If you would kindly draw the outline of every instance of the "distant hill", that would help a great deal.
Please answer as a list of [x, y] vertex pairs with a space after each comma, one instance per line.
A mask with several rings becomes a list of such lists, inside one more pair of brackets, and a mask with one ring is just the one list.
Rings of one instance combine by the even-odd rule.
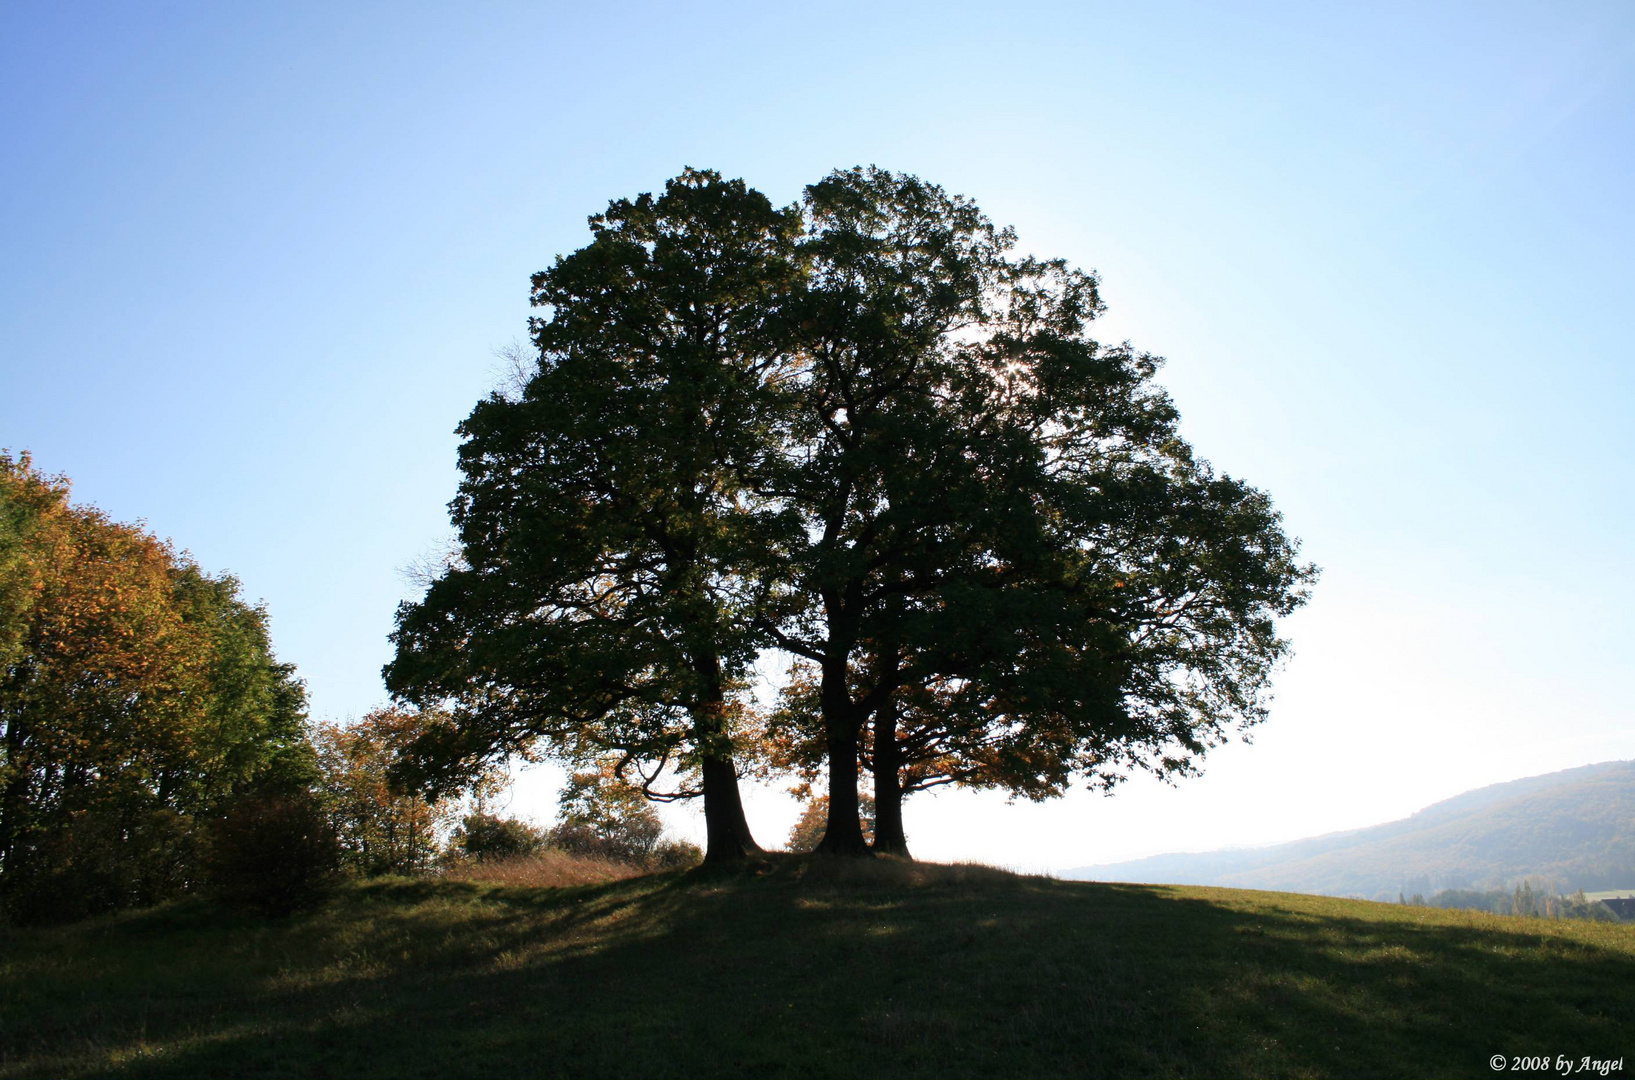
[[1445, 888], [1505, 888], [1526, 877], [1553, 879], [1566, 891], [1635, 888], [1635, 762], [1618, 760], [1479, 788], [1433, 805], [1401, 821], [1267, 847], [1192, 854], [1168, 854], [1122, 863], [1080, 867], [1060, 876], [1077, 879], [1226, 886], [1394, 900], [1400, 889], [1427, 894]]

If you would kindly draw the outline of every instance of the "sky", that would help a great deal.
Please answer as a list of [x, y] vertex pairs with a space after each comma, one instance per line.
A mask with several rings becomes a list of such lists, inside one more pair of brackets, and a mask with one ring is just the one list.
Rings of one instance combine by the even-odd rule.
[[[1167, 357], [1161, 376], [1201, 457], [1269, 492], [1322, 574], [1310, 604], [1283, 625], [1294, 647], [1267, 722], [1205, 760], [1205, 775], [1170, 787], [1147, 779], [1038, 804], [955, 790], [910, 798], [904, 816], [917, 856], [1050, 870], [1176, 851], [1268, 843], [1391, 820], [1481, 784], [1635, 755], [1632, 654], [1635, 366], [1628, 329], [1635, 269], [1635, 7], [1623, 2], [1263, 4], [931, 3], [727, 4], [175, 4], [0, 5], [0, 443], [73, 480], [75, 497], [167, 537], [268, 605], [275, 649], [305, 677], [315, 718], [345, 720], [381, 704], [394, 606], [417, 591], [400, 571], [447, 538], [459, 422], [498, 378], [497, 350], [525, 336], [529, 274], [588, 241], [586, 216], [695, 165], [741, 177], [783, 204], [831, 169], [865, 163], [913, 173], [973, 199], [1031, 252], [1099, 271], [1109, 311], [1099, 334]], [[750, 792], [751, 825], [765, 845], [781, 843], [798, 809], [777, 785]], [[543, 767], [518, 778], [511, 809], [548, 823], [559, 773]], [[671, 809], [677, 832], [700, 835], [697, 812]]]

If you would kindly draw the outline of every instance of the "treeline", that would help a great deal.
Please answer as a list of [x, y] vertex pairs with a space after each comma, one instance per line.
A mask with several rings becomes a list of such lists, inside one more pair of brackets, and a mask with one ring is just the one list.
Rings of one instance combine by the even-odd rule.
[[1399, 892], [1398, 903], [1408, 905], [1482, 911], [1521, 918], [1561, 918], [1608, 922], [1622, 921], [1612, 909], [1597, 900], [1588, 899], [1581, 888], [1564, 895], [1556, 883], [1526, 879], [1509, 890], [1444, 889], [1433, 894], [1428, 900], [1420, 892], [1410, 896]]
[[[393, 782], [391, 766], [438, 717], [403, 707], [379, 709], [350, 724], [308, 723], [304, 686], [272, 653], [265, 609], [245, 603], [232, 576], [206, 574], [186, 555], [135, 526], [113, 522], [96, 509], [70, 504], [67, 479], [41, 473], [28, 457], [0, 453], [0, 909], [18, 921], [63, 920], [200, 892], [264, 910], [286, 910], [318, 895], [334, 873], [423, 873], [451, 857], [481, 858], [530, 851], [546, 845], [650, 864], [678, 865], [698, 856], [697, 850], [663, 840], [660, 821], [638, 794], [590, 775], [575, 778], [561, 824], [547, 833], [473, 809], [459, 798], [407, 792]], [[502, 778], [491, 773], [472, 777], [478, 798], [495, 790]]]
[[291, 667], [277, 662], [269, 645], [266, 611], [242, 602], [234, 578], [206, 574], [189, 557], [136, 527], [112, 522], [98, 510], [70, 505], [68, 482], [36, 471], [27, 455], [0, 454], [0, 780], [0, 884], [8, 911], [25, 916], [77, 913], [151, 902], [192, 888], [202, 872], [208, 830], [246, 790], [301, 790], [314, 779], [314, 759], [305, 734], [304, 692]]

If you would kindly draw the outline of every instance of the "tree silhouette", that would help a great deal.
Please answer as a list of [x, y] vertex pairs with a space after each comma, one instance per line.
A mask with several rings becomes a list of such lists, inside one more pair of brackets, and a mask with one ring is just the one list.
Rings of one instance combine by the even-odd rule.
[[824, 853], [868, 852], [859, 817], [859, 764], [875, 772], [878, 849], [906, 854], [902, 797], [943, 782], [1048, 798], [1078, 779], [1106, 789], [1134, 770], [1185, 776], [1211, 747], [1263, 717], [1269, 676], [1287, 650], [1274, 622], [1303, 602], [1313, 576], [1265, 495], [1194, 458], [1169, 397], [1153, 382], [1160, 360], [1089, 336], [1102, 307], [1096, 278], [1057, 261], [1022, 257], [974, 204], [910, 176], [859, 168], [830, 174], [785, 212], [739, 182], [688, 170], [659, 196], [616, 202], [592, 223], [595, 241], [534, 278], [536, 369], [515, 393], [490, 395], [461, 427], [460, 558], [399, 613], [389, 688], [419, 705], [447, 705], [453, 720], [423, 736], [414, 755], [424, 779], [450, 783], [483, 762], [536, 748], [631, 779], [651, 798], [704, 797], [711, 861], [755, 851], [738, 796], [734, 755], [749, 731], [745, 682], [753, 658], [773, 644], [801, 662], [769, 734], [783, 761], [828, 772]]
[[450, 512], [460, 535], [460, 560], [432, 583], [423, 600], [400, 608], [386, 683], [395, 694], [421, 704], [448, 703], [456, 722], [419, 742], [421, 777], [448, 783], [480, 762], [538, 746], [576, 763], [613, 760], [653, 798], [703, 797], [711, 862], [757, 851], [743, 815], [733, 754], [743, 675], [761, 645], [755, 583], [778, 543], [783, 518], [754, 489], [777, 419], [778, 383], [787, 364], [781, 320], [795, 265], [796, 218], [740, 182], [690, 169], [655, 196], [616, 201], [591, 221], [594, 241], [533, 278], [533, 303], [546, 313], [530, 323], [539, 364], [518, 395], [491, 395], [461, 424], [463, 484]]
[[1037, 799], [1058, 793], [1077, 775], [1105, 788], [1138, 767], [1169, 776], [1194, 770], [1199, 756], [1233, 730], [1260, 720], [1270, 672], [1286, 650], [1273, 621], [1302, 603], [1311, 577], [1264, 494], [1212, 471], [1177, 435], [1174, 405], [1152, 381], [1159, 360], [1126, 347], [1103, 347], [1087, 331], [1102, 308], [1095, 278], [1055, 261], [1011, 257], [1011, 233], [994, 229], [973, 204], [911, 177], [855, 168], [808, 189], [806, 250], [813, 269], [801, 326], [809, 361], [788, 461], [786, 497], [805, 522], [772, 635], [816, 671], [779, 714], [821, 739], [828, 760], [829, 826], [819, 851], [861, 852], [856, 799], [859, 752], [876, 772], [877, 847], [903, 854], [902, 794], [941, 782], [999, 787]]

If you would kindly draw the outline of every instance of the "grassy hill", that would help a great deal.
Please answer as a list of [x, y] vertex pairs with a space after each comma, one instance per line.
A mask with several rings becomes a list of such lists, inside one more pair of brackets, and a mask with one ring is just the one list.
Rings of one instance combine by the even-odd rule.
[[1480, 788], [1433, 805], [1401, 821], [1264, 848], [1160, 856], [1124, 863], [1082, 867], [1063, 876], [1106, 881], [1159, 881], [1395, 899], [1401, 888], [1427, 893], [1442, 888], [1505, 888], [1528, 876], [1556, 881], [1564, 891], [1635, 888], [1635, 762], [1618, 760]]
[[701, 871], [550, 890], [406, 879], [350, 885], [320, 909], [281, 923], [228, 914], [194, 902], [64, 928], [0, 931], [0, 1077], [385, 1076], [1491, 1076], [1490, 1055], [1635, 1056], [1635, 926], [1529, 920], [1272, 893], [1085, 883], [1019, 877], [988, 869], [782, 858], [739, 872]]

